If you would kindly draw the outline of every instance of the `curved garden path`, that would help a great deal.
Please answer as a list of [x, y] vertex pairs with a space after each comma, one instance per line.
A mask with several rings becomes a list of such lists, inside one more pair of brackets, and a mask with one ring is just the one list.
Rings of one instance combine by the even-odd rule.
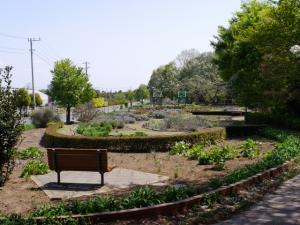
[[273, 193], [266, 195], [262, 201], [248, 210], [244, 212], [233, 217], [229, 220], [219, 223], [219, 225], [248, 225], [252, 224], [259, 225], [292, 225], [300, 224], [300, 174], [294, 178], [285, 182], [284, 184]]

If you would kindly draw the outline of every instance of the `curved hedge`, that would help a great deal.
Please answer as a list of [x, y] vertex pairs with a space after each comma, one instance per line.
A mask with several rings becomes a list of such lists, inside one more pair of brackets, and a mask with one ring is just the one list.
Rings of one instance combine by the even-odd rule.
[[203, 111], [191, 110], [190, 112], [194, 115], [207, 115], [224, 116], [244, 116], [245, 114], [245, 112], [243, 111]]
[[210, 128], [203, 131], [196, 132], [183, 134], [179, 134], [171, 136], [157, 136], [135, 137], [93, 137], [73, 136], [65, 135], [57, 133], [57, 129], [61, 127], [61, 124], [50, 124], [47, 128], [44, 135], [44, 143], [48, 147], [52, 147], [59, 148], [57, 147], [68, 148], [81, 148], [83, 149], [100, 148], [108, 149], [109, 151], [124, 152], [152, 152], [150, 151], [164, 152], [169, 150], [175, 142], [181, 141], [185, 141], [191, 143], [198, 143], [206, 145], [214, 144], [225, 139], [226, 133], [225, 128]]

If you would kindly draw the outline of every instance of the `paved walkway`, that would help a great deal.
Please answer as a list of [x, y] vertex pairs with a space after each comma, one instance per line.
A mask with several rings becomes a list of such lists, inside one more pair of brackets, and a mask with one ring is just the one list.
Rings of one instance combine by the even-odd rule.
[[57, 177], [56, 172], [53, 171], [47, 174], [43, 175], [31, 176], [32, 180], [45, 192], [50, 199], [65, 199], [100, 193], [104, 193], [125, 188], [130, 188], [137, 185], [153, 185], [155, 186], [166, 185], [170, 177], [138, 171], [120, 168], [114, 168], [111, 172], [105, 173], [104, 177], [105, 185], [103, 186], [100, 185], [101, 178], [99, 172], [87, 172], [65, 171], [61, 172], [61, 184], [57, 184]]
[[235, 216], [231, 219], [218, 224], [223, 225], [248, 225], [252, 224], [259, 225], [263, 224], [264, 225], [295, 225], [300, 224], [300, 175], [286, 182], [272, 194], [267, 194], [263, 200], [259, 203], [247, 211]]

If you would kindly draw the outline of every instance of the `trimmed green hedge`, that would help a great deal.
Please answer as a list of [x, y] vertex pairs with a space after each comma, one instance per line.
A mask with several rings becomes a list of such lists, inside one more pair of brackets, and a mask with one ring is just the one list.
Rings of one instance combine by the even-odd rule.
[[249, 112], [245, 114], [245, 119], [246, 123], [253, 124], [265, 124], [278, 127], [300, 131], [300, 118], [293, 115], [285, 114], [280, 114], [262, 113], [254, 112], [256, 113], [249, 113]]
[[44, 137], [44, 144], [48, 147], [52, 147], [59, 148], [57, 147], [70, 148], [80, 148], [84, 149], [97, 148], [102, 148], [110, 150], [108, 151], [127, 152], [152, 152], [150, 151], [164, 152], [169, 151], [172, 146], [177, 142], [182, 141], [188, 142], [192, 144], [197, 143], [201, 144], [206, 145], [214, 144], [221, 141], [225, 139], [226, 133], [225, 128], [210, 128], [203, 131], [183, 134], [179, 134], [171, 136], [157, 136], [135, 137], [93, 137], [71, 136], [61, 134], [57, 133], [57, 129], [61, 127], [61, 124], [50, 124], [47, 128]]
[[260, 130], [266, 126], [264, 125], [258, 125], [247, 124], [243, 125], [235, 125], [227, 126], [226, 129], [226, 133], [227, 137], [241, 137], [248, 136], [257, 135], [259, 131]]
[[194, 115], [208, 115], [225, 116], [244, 116], [245, 112], [243, 111], [205, 111], [191, 110], [190, 112]]

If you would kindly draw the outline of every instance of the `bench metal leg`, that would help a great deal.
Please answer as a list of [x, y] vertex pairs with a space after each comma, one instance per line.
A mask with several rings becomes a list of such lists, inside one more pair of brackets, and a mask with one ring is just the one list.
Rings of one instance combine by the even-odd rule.
[[60, 171], [57, 171], [57, 183], [60, 184], [61, 183], [60, 180]]
[[100, 173], [101, 175], [101, 185], [104, 185], [104, 173]]

